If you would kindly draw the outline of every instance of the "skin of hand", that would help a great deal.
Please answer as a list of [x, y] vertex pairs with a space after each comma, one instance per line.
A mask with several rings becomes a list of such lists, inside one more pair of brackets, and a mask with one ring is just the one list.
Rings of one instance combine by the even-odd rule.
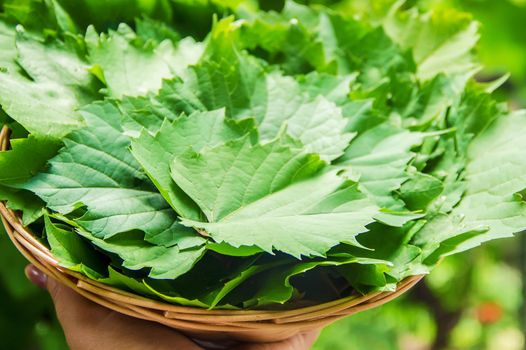
[[[118, 349], [137, 350], [205, 350], [185, 336], [169, 328], [150, 322], [126, 316], [98, 305], [81, 296], [69, 288], [48, 277], [34, 266], [29, 264], [25, 271], [26, 275], [31, 282], [49, 292], [54, 304], [58, 319], [62, 326], [69, 346], [71, 350], [113, 350]], [[298, 335], [285, 341], [273, 343], [257, 344], [242, 344], [230, 350], [309, 350], [320, 333], [316, 331]]]

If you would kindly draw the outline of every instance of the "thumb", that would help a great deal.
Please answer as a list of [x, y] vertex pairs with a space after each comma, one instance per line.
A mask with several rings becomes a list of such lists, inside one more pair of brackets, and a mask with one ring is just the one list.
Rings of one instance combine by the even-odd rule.
[[48, 291], [53, 301], [58, 318], [64, 328], [71, 324], [83, 324], [87, 319], [96, 320], [107, 315], [110, 311], [104, 308], [99, 307], [76, 293], [69, 288], [61, 284], [48, 276], [33, 265], [28, 265], [25, 270], [26, 277], [34, 284], [43, 289]]
[[201, 348], [187, 338], [172, 329], [150, 322], [129, 317], [100, 306], [81, 296], [71, 289], [48, 277], [34, 266], [29, 264], [25, 271], [26, 275], [30, 281], [49, 292], [53, 300], [58, 318], [62, 326], [69, 345], [72, 350], [103, 350], [124, 349], [133, 350], [137, 349], [144, 350], [154, 349], [161, 350], [178, 348], [192, 350], [200, 350]]

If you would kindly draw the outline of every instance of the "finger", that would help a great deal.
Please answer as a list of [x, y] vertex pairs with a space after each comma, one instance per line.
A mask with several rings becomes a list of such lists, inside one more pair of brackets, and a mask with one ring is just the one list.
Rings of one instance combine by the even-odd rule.
[[25, 268], [26, 275], [32, 282], [41, 288], [48, 291], [53, 301], [59, 320], [64, 323], [65, 327], [75, 326], [86, 323], [91, 324], [90, 320], [99, 319], [106, 316], [111, 311], [93, 304], [87, 299], [83, 298], [69, 288], [64, 286], [52, 279], [48, 278], [48, 276], [39, 270], [34, 265], [30, 265]]
[[234, 349], [235, 350], [306, 350], [310, 349], [318, 337], [320, 332], [321, 331], [318, 330], [299, 334], [291, 338], [284, 341], [272, 343], [256, 344], [245, 344]]
[[187, 338], [171, 329], [154, 323], [126, 316], [110, 310], [96, 304], [81, 296], [69, 288], [46, 276], [34, 266], [30, 265], [26, 269], [26, 274], [33, 283], [48, 290], [54, 302], [57, 316], [62, 326], [71, 350], [90, 350], [94, 349], [107, 350], [121, 349], [134, 350], [154, 350], [174, 349], [203, 350]]

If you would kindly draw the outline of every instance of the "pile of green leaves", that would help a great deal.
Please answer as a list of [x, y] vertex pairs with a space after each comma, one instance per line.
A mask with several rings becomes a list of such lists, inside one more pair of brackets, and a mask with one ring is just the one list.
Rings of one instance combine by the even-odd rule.
[[[2, 118], [13, 130], [11, 150], [0, 153], [0, 199], [23, 214], [23, 219], [50, 249], [62, 265], [98, 281], [177, 304], [209, 308], [257, 308], [298, 307], [361, 293], [394, 290], [398, 282], [409, 276], [428, 273], [441, 257], [464, 251], [490, 240], [507, 237], [526, 228], [526, 165], [525, 112], [510, 112], [490, 95], [502, 83], [478, 84], [471, 78], [480, 68], [474, 57], [478, 28], [468, 15], [445, 9], [426, 14], [399, 4], [385, 8], [380, 20], [289, 1], [260, 9], [256, 1], [153, 1], [121, 2], [86, 2], [87, 9], [77, 10], [70, 1], [40, 0], [4, 1], [0, 33], [0, 101]], [[98, 13], [111, 13], [124, 23], [106, 22]]]

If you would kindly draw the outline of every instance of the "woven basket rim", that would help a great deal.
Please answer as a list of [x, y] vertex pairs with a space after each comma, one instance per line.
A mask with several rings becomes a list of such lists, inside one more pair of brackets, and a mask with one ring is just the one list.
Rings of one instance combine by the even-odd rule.
[[[423, 275], [411, 276], [399, 282], [395, 291], [369, 293], [365, 295], [355, 295], [311, 306], [284, 310], [245, 309], [241, 310], [208, 309], [171, 304], [167, 302], [148, 298], [137, 294], [106, 285], [63, 267], [46, 246], [35, 237], [29, 228], [24, 226], [19, 213], [8, 208], [4, 202], [0, 201], [0, 217], [13, 244], [30, 262], [49, 276], [55, 279], [96, 303], [116, 311], [133, 317], [157, 322], [170, 327], [201, 335], [205, 338], [209, 335], [215, 335], [219, 333], [233, 334], [234, 338], [254, 340], [285, 338], [298, 332], [322, 327], [346, 316], [379, 306], [403, 294], [424, 277]], [[9, 128], [5, 125], [0, 132], [0, 147], [2, 151], [9, 149]], [[273, 334], [274, 338], [268, 338]]]

